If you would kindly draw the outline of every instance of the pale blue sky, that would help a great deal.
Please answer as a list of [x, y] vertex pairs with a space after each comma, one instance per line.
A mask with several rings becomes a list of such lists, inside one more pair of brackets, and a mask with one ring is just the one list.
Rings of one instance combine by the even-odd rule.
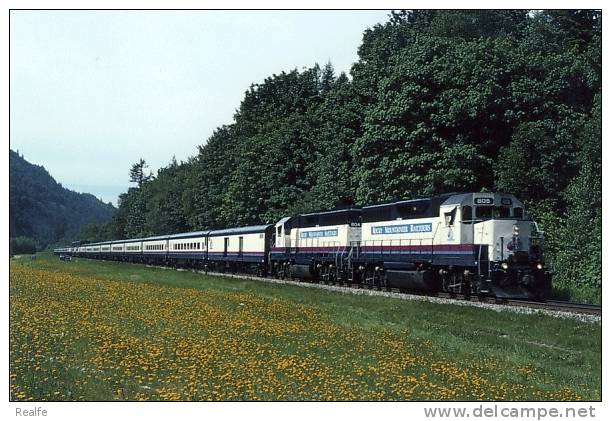
[[89, 192], [116, 205], [117, 195], [127, 189], [129, 167], [141, 156], [149, 162], [153, 171], [169, 162], [173, 154], [180, 161], [195, 155], [197, 145], [204, 143], [216, 127], [230, 123], [247, 87], [273, 74], [332, 61], [337, 73], [348, 70], [357, 59], [357, 49], [366, 28], [387, 20], [388, 11], [29, 11], [12, 11], [10, 15], [10, 98], [11, 148], [19, 150], [28, 161], [44, 166], [58, 182], [73, 190]]

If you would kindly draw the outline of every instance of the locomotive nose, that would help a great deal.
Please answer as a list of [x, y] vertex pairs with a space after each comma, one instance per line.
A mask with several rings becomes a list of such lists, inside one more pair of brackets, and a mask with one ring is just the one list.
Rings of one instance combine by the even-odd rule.
[[533, 285], [534, 283], [534, 276], [531, 274], [524, 274], [520, 279], [520, 284], [524, 285], [525, 286]]

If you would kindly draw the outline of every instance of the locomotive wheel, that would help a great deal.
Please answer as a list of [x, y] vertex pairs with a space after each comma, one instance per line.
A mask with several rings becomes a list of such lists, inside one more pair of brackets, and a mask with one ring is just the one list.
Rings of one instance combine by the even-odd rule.
[[330, 284], [331, 282], [331, 275], [330, 270], [328, 265], [323, 265], [322, 269], [321, 280], [324, 284]]

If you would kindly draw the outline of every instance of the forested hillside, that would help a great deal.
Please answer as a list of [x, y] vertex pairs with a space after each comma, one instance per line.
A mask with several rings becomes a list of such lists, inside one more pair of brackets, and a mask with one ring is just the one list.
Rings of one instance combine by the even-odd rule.
[[84, 224], [105, 222], [110, 220], [115, 209], [111, 204], [106, 204], [90, 194], [78, 193], [64, 188], [51, 177], [44, 167], [31, 164], [16, 152], [10, 150], [10, 192], [9, 197], [10, 213], [9, 218], [10, 226], [9, 231], [10, 237], [26, 237], [38, 243], [39, 248], [60, 241], [68, 241], [75, 235]]
[[120, 196], [120, 206], [111, 224], [89, 230], [90, 238], [119, 238], [274, 221], [284, 215], [398, 198], [411, 198], [453, 191], [495, 190], [512, 193], [528, 204], [530, 213], [546, 232], [548, 260], [555, 271], [555, 282], [558, 287], [598, 295], [601, 274], [601, 14], [593, 11], [498, 11], [410, 11], [391, 14], [387, 23], [366, 30], [350, 75], [336, 75], [331, 64], [275, 74], [248, 89], [232, 121], [216, 130], [190, 161], [178, 163], [174, 161]]

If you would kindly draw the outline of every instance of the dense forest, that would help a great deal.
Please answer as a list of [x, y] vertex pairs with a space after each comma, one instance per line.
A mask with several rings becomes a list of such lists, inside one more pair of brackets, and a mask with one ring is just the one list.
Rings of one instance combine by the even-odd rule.
[[115, 210], [111, 204], [106, 204], [90, 194], [78, 193], [64, 188], [51, 177], [44, 167], [29, 163], [15, 151], [9, 150], [9, 234], [11, 238], [11, 252], [18, 253], [35, 251], [36, 246], [43, 248], [50, 244], [69, 241], [77, 234], [84, 224], [99, 223], [110, 221]]
[[601, 14], [597, 11], [440, 11], [393, 11], [387, 22], [366, 30], [350, 75], [335, 73], [331, 64], [275, 74], [249, 87], [231, 122], [217, 129], [187, 162], [172, 161], [154, 176], [146, 173], [146, 162], [137, 163], [130, 174], [135, 186], [120, 196], [118, 210], [109, 224], [88, 227], [82, 234], [92, 240], [132, 237], [275, 221], [284, 215], [401, 198], [412, 198], [454, 191], [501, 191], [511, 193], [527, 203], [531, 215], [546, 232], [548, 261], [555, 271], [555, 285], [576, 295], [598, 296], [601, 282]]

